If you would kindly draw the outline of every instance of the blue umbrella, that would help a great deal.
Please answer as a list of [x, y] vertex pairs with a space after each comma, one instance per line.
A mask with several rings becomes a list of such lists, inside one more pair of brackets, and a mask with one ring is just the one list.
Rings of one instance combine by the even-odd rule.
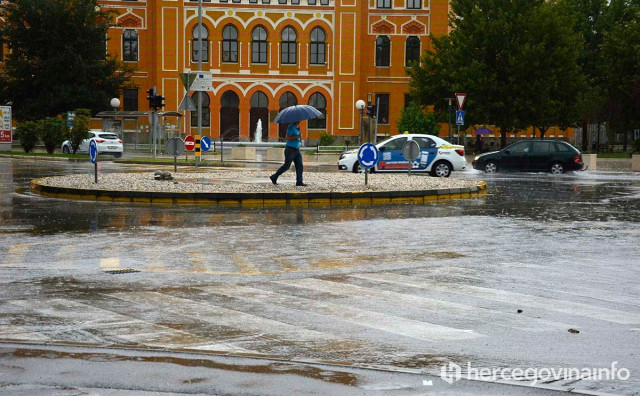
[[286, 108], [279, 112], [279, 113], [274, 120], [275, 123], [284, 124], [310, 119], [316, 118], [322, 116], [321, 112], [312, 106], [308, 105], [295, 105]]
[[476, 135], [485, 135], [490, 134], [493, 132], [487, 128], [483, 127], [478, 129], [475, 132]]

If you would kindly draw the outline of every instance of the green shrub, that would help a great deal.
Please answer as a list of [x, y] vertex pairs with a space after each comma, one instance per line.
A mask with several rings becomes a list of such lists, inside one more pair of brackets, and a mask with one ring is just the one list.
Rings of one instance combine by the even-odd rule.
[[47, 153], [51, 154], [55, 152], [56, 147], [60, 147], [67, 134], [66, 120], [51, 117], [38, 121], [40, 137], [40, 139], [44, 145]]
[[437, 124], [434, 113], [430, 113], [426, 114], [418, 105], [412, 103], [410, 106], [402, 110], [401, 117], [397, 125], [400, 135], [406, 131], [410, 133], [430, 134], [437, 135], [439, 130], [438, 124]]
[[321, 132], [320, 137], [320, 146], [331, 146], [333, 145], [335, 140], [333, 135], [328, 134], [330, 133], [325, 132]]
[[39, 130], [39, 125], [36, 123], [31, 121], [27, 121], [20, 124], [16, 127], [16, 134], [21, 145], [24, 151], [27, 153], [31, 152], [38, 142]]
[[76, 117], [74, 121], [74, 125], [71, 129], [68, 138], [70, 141], [72, 153], [75, 154], [83, 140], [88, 138], [89, 134], [90, 124], [90, 110], [86, 109], [78, 109], [74, 112], [76, 113]]

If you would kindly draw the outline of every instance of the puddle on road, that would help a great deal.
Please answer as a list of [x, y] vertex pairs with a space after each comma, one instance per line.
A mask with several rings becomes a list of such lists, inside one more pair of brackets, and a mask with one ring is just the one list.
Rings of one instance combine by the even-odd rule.
[[[168, 356], [126, 356], [109, 353], [65, 352], [51, 350], [25, 349], [18, 348], [11, 352], [0, 353], [1, 357], [57, 359], [75, 359], [93, 362], [134, 362], [174, 364], [186, 367], [199, 367], [219, 370], [260, 374], [283, 374], [296, 375], [323, 381], [350, 386], [356, 386], [358, 381], [356, 374], [294, 363], [282, 362], [274, 362], [262, 365], [258, 364], [254, 365], [221, 363], [203, 359], [190, 359]], [[193, 378], [181, 381], [185, 383], [192, 383], [205, 382], [206, 378]]]

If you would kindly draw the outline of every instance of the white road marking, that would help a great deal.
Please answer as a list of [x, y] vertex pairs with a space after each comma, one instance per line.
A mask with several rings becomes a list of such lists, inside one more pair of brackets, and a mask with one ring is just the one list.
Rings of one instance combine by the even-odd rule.
[[136, 319], [107, 310], [65, 299], [40, 299], [36, 300], [14, 300], [9, 303], [27, 310], [45, 316], [63, 319], [65, 323], [61, 326], [61, 330], [67, 331], [83, 331], [91, 329], [101, 337], [116, 337], [124, 340], [142, 345], [167, 348], [183, 348], [206, 349], [227, 352], [247, 351], [241, 348], [222, 344], [212, 344], [206, 340], [181, 330], [177, 330]]
[[275, 305], [305, 312], [311, 312], [357, 325], [427, 341], [440, 341], [473, 339], [483, 336], [470, 330], [462, 330], [379, 313], [331, 303], [322, 302], [305, 298], [291, 296], [253, 288], [245, 286], [213, 286], [199, 288], [218, 294], [230, 297], [237, 298], [271, 306]]
[[640, 323], [640, 316], [633, 313], [620, 311], [584, 304], [544, 297], [530, 295], [476, 286], [453, 283], [413, 277], [391, 273], [364, 273], [364, 274], [349, 275], [356, 278], [382, 282], [393, 283], [407, 286], [472, 296], [506, 303], [543, 309], [619, 323]]
[[[491, 277], [495, 279], [503, 279], [509, 281], [528, 281], [527, 287], [531, 289], [550, 291], [558, 293], [581, 297], [585, 297], [618, 303], [623, 303], [635, 306], [640, 299], [640, 296], [635, 296], [607, 291], [609, 290], [591, 288], [574, 282], [575, 278], [565, 274], [554, 273], [552, 278], [565, 277], [570, 277], [571, 281], [564, 284], [562, 289], [557, 289], [539, 286], [535, 283], [531, 283], [531, 278], [509, 273], [501, 273], [479, 270], [471, 268], [457, 267], [445, 266], [447, 267], [433, 267], [416, 270], [416, 273], [425, 274], [441, 273], [451, 275], [458, 275], [476, 280], [486, 280], [486, 277]], [[608, 285], [613, 285], [609, 282]], [[549, 271], [542, 269], [546, 272]]]
[[0, 338], [4, 340], [36, 341], [50, 341], [51, 338], [41, 333], [32, 331], [28, 329], [22, 327], [9, 325], [0, 325]]
[[572, 326], [562, 323], [550, 322], [525, 316], [494, 311], [476, 306], [462, 304], [395, 292], [364, 287], [345, 283], [333, 282], [312, 278], [306, 278], [297, 280], [274, 282], [292, 286], [348, 296], [369, 301], [382, 301], [389, 304], [399, 304], [413, 308], [424, 309], [477, 321], [490, 323], [496, 325], [530, 331], [545, 331], [553, 329], [565, 329]]
[[[349, 341], [332, 335], [246, 313], [213, 305], [209, 302], [200, 302], [159, 293], [155, 292], [135, 292], [133, 293], [116, 293], [109, 296], [137, 304], [148, 304], [168, 312], [193, 317], [203, 321], [240, 330], [239, 338], [246, 338], [246, 332], [259, 334], [261, 339], [273, 339], [277, 337], [286, 342], [299, 342], [303, 343], [320, 342], [324, 345], [331, 343], [342, 345], [339, 349], [349, 349]], [[359, 348], [355, 344], [353, 348]]]

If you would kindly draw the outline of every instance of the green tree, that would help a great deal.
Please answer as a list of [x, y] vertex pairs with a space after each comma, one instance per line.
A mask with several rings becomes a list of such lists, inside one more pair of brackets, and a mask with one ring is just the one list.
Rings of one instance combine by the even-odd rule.
[[[456, 92], [468, 93], [465, 105], [467, 123], [497, 125], [501, 131], [501, 144], [506, 146], [506, 137], [508, 132], [536, 123], [540, 126], [556, 121], [557, 115], [547, 113], [549, 108], [555, 109], [553, 102], [558, 103], [573, 92], [579, 84], [568, 84], [562, 88], [552, 86], [558, 83], [558, 79], [570, 75], [572, 69], [554, 70], [559, 66], [575, 61], [575, 41], [563, 39], [558, 35], [572, 32], [559, 25], [567, 21], [553, 13], [560, 12], [556, 7], [540, 8], [545, 2], [541, 0], [452, 0], [449, 23], [452, 29], [449, 35], [438, 38], [432, 38], [433, 50], [427, 50], [419, 67], [409, 70], [412, 96], [422, 105], [434, 105], [435, 111], [444, 112], [447, 104], [443, 98], [450, 97]], [[549, 62], [542, 53], [555, 45], [553, 52], [556, 58]], [[535, 23], [543, 23], [547, 32], [535, 32]], [[551, 120], [541, 120], [540, 110]], [[540, 111], [531, 111], [534, 104]], [[554, 16], [546, 21], [544, 17]], [[531, 69], [536, 71], [532, 76]], [[532, 98], [522, 98], [528, 95]]]
[[130, 69], [114, 57], [106, 54], [106, 42], [107, 32], [112, 23], [112, 14], [98, 6], [97, 0], [7, 0], [0, 7], [0, 16], [5, 20], [0, 29], [0, 35], [10, 50], [6, 55], [4, 73], [0, 77], [0, 101], [13, 103], [15, 118], [21, 120], [35, 120], [45, 116], [54, 116], [73, 108], [84, 107], [97, 111], [109, 108], [109, 99], [118, 95], [122, 87], [129, 79]]
[[54, 153], [55, 149], [60, 146], [67, 136], [67, 129], [66, 121], [62, 119], [54, 117], [51, 117], [38, 121], [40, 138], [45, 147], [46, 151], [50, 154]]
[[39, 125], [35, 122], [29, 121], [21, 123], [16, 127], [16, 134], [19, 141], [25, 153], [29, 153], [32, 151], [38, 142], [39, 130]]
[[611, 29], [603, 33], [603, 41], [600, 48], [603, 59], [601, 64], [600, 77], [605, 98], [604, 113], [611, 129], [623, 135], [624, 150], [627, 151], [628, 137], [633, 127], [640, 125], [640, 3], [620, 0], [612, 0], [608, 9], [609, 19], [613, 21]]
[[407, 131], [410, 133], [435, 134], [436, 136], [440, 128], [437, 124], [433, 113], [426, 114], [418, 105], [411, 103], [407, 108], [403, 109], [397, 125], [399, 133], [403, 133]]
[[578, 121], [578, 106], [575, 97], [585, 89], [585, 80], [578, 63], [579, 49], [582, 45], [581, 37], [572, 30], [573, 21], [570, 15], [563, 13], [555, 2], [544, 2], [533, 9], [529, 16], [522, 21], [519, 50], [514, 55], [514, 74], [519, 81], [525, 81], [529, 85], [527, 90], [515, 98], [512, 108], [519, 116], [523, 126], [533, 126], [534, 131], [539, 128], [541, 139], [551, 126], [558, 126], [564, 129]]
[[90, 110], [86, 109], [78, 109], [74, 111], [76, 115], [73, 126], [71, 129], [68, 137], [71, 145], [72, 153], [75, 154], [83, 140], [88, 138], [89, 134], [90, 124]]

